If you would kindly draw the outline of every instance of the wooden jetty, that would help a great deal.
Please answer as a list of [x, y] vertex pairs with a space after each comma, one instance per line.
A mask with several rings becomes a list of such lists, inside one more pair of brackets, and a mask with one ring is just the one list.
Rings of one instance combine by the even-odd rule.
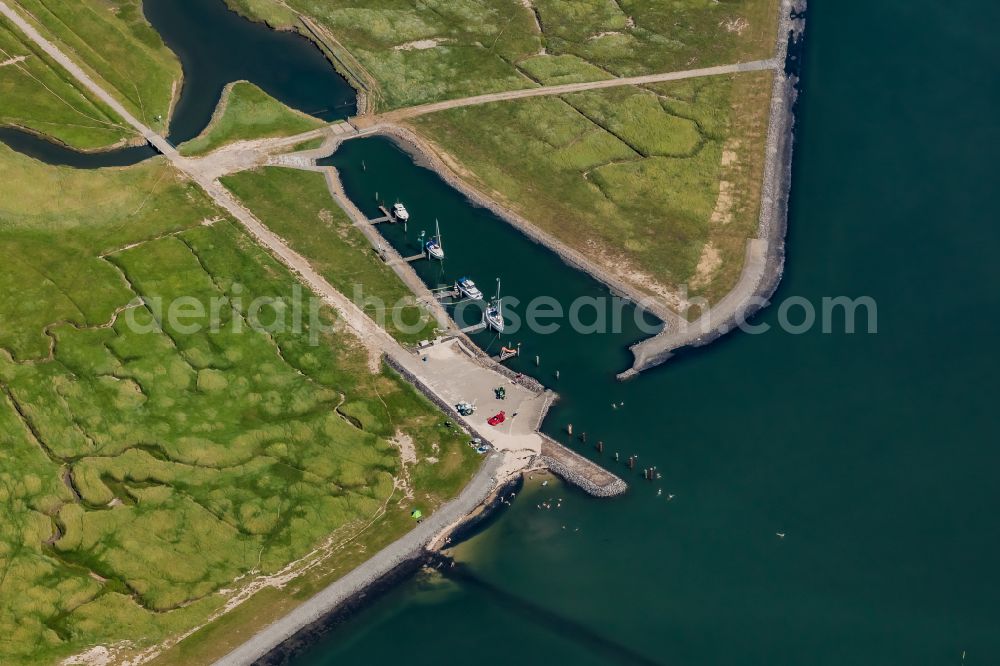
[[481, 322], [468, 326], [459, 330], [465, 334], [477, 333], [485, 329], [487, 325], [485, 321], [481, 321]]
[[425, 253], [418, 253], [420, 254], [412, 255], [407, 257], [403, 257], [403, 261], [408, 262], [406, 263], [411, 263], [418, 260], [426, 258]]
[[431, 290], [437, 300], [443, 300], [449, 298], [457, 298], [461, 296], [461, 293], [456, 289], [452, 287], [442, 287]]
[[383, 216], [377, 218], [369, 219], [368, 222], [373, 225], [383, 223], [395, 223], [396, 221], [394, 217], [384, 205], [380, 205], [379, 209]]

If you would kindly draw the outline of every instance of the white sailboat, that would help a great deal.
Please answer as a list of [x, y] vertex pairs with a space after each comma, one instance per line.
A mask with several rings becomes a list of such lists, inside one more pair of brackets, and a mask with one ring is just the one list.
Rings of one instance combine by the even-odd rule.
[[489, 326], [499, 333], [503, 332], [505, 324], [502, 314], [502, 302], [500, 294], [500, 279], [497, 277], [497, 294], [495, 298], [488, 306], [485, 313], [485, 318]]
[[425, 247], [428, 257], [437, 260], [443, 260], [444, 256], [443, 246], [441, 240], [441, 235], [438, 221], [436, 218], [435, 223], [436, 235], [425, 243]]

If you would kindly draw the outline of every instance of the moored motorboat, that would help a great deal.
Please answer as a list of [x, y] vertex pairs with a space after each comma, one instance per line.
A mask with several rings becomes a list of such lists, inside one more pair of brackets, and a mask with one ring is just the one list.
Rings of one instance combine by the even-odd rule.
[[462, 277], [456, 282], [456, 286], [459, 292], [466, 297], [475, 300], [483, 300], [483, 295], [473, 281], [467, 277]]
[[401, 202], [397, 202], [393, 205], [392, 212], [395, 219], [402, 222], [406, 222], [409, 218], [409, 214], [405, 206]]

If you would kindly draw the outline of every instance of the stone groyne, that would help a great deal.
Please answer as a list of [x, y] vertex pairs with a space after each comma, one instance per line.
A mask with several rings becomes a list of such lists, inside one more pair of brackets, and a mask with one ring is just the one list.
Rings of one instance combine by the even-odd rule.
[[577, 486], [594, 497], [613, 497], [624, 493], [628, 487], [625, 481], [583, 456], [560, 444], [546, 435], [542, 435], [543, 441], [540, 459], [549, 470], [567, 482]]

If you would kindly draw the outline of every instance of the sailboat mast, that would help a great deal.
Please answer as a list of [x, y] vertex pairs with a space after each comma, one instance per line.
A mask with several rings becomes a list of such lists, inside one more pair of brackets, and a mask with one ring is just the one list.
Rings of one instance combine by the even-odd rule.
[[502, 307], [501, 303], [502, 303], [500, 296], [500, 279], [498, 276], [497, 281], [497, 286], [496, 305], [497, 309], [498, 317], [500, 317], [502, 322]]

